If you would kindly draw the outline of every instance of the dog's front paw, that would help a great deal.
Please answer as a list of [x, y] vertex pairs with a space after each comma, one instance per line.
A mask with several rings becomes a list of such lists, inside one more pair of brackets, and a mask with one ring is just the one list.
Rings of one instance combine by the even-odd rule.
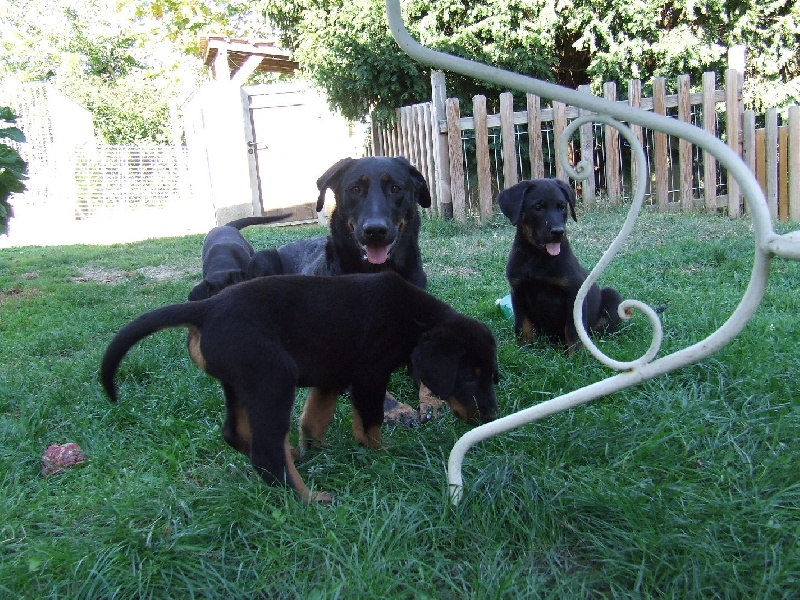
[[420, 413], [412, 407], [406, 404], [399, 402], [387, 393], [384, 400], [384, 423], [388, 425], [401, 425], [407, 427], [416, 427], [420, 422]]

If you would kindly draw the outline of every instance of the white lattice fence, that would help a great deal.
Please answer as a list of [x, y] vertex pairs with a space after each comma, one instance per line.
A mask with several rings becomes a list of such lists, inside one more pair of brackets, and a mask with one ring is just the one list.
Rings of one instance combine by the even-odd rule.
[[96, 214], [120, 210], [164, 207], [173, 202], [183, 202], [189, 199], [190, 191], [187, 168], [187, 151], [185, 147], [157, 146], [142, 147], [136, 146], [115, 146], [101, 145], [81, 147], [75, 156], [74, 172], [75, 176], [76, 208], [80, 216], [88, 217]]

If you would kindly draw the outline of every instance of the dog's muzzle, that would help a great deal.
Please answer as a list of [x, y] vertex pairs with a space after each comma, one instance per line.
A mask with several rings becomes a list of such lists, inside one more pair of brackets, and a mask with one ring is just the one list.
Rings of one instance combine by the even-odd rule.
[[385, 221], [380, 219], [365, 221], [357, 231], [358, 242], [362, 251], [362, 258], [372, 264], [378, 265], [383, 264], [389, 259], [392, 249], [397, 240], [396, 235], [392, 235]]

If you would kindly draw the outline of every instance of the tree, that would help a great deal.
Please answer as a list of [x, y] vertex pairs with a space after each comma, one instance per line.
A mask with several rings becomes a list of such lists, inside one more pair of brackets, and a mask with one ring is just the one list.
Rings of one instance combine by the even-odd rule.
[[[800, 65], [796, 48], [800, 46], [800, 4], [794, 0], [510, 0], [480, 3], [464, 0], [410, 0], [404, 4], [405, 21], [410, 33], [432, 48], [484, 62], [573, 88], [581, 84], [592, 84], [597, 91], [604, 81], [640, 78], [646, 84], [657, 74], [673, 82], [678, 74], [688, 73], [698, 82], [704, 71], [725, 71], [727, 47], [744, 42], [748, 49], [746, 81], [750, 82], [749, 102], [754, 106], [765, 101], [756, 91], [782, 89], [787, 102], [800, 100], [798, 80]], [[282, 42], [293, 51], [310, 78], [327, 91], [332, 104], [350, 118], [360, 118], [372, 107], [388, 112], [397, 106], [427, 99], [429, 87], [427, 71], [404, 56], [391, 39], [385, 20], [383, 0], [262, 0], [265, 13], [283, 33]], [[485, 83], [449, 76], [448, 89], [467, 106], [472, 95], [493, 90]]]
[[170, 135], [169, 104], [196, 87], [201, 66], [197, 57], [188, 57], [171, 45], [166, 46], [160, 41], [164, 36], [155, 20], [136, 19], [133, 6], [106, 0], [13, 0], [0, 6], [0, 77], [8, 77], [21, 81], [48, 81], [92, 112], [96, 129], [106, 142], [120, 144], [168, 141]]

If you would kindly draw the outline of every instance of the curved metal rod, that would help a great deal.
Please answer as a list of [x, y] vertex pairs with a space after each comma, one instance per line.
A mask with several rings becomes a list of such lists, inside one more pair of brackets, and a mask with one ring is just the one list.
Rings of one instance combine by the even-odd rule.
[[[620, 317], [625, 320], [630, 319], [633, 315], [632, 309], [637, 309], [648, 317], [653, 329], [653, 339], [649, 348], [643, 356], [633, 361], [617, 361], [607, 356], [596, 346], [583, 325], [583, 303], [591, 288], [598, 280], [601, 274], [619, 250], [632, 231], [644, 201], [646, 188], [645, 177], [641, 175], [636, 182], [630, 210], [621, 230], [595, 267], [589, 274], [579, 289], [573, 307], [573, 318], [580, 340], [590, 353], [600, 362], [616, 370], [627, 370], [651, 362], [658, 353], [663, 337], [663, 329], [657, 314], [650, 306], [635, 300], [626, 300], [621, 303], [618, 309]], [[585, 179], [593, 174], [584, 161], [579, 162], [577, 168], [573, 170], [569, 163], [567, 153], [567, 142], [578, 128], [585, 123], [599, 121], [615, 127], [630, 144], [633, 159], [637, 162], [638, 172], [644, 174], [648, 169], [644, 151], [632, 130], [623, 124], [606, 115], [587, 115], [575, 119], [565, 130], [559, 140], [559, 156], [568, 174], [575, 179]]]
[[[412, 58], [423, 64], [494, 83], [499, 86], [534, 94], [580, 107], [595, 113], [594, 120], [605, 120], [607, 115], [621, 121], [631, 122], [685, 139], [710, 152], [739, 184], [753, 222], [755, 237], [755, 259], [750, 281], [741, 301], [730, 317], [719, 329], [703, 340], [682, 350], [650, 362], [652, 349], [626, 371], [601, 381], [470, 430], [455, 443], [448, 460], [448, 475], [451, 501], [457, 505], [463, 494], [461, 464], [468, 449], [483, 439], [499, 434], [637, 384], [709, 356], [737, 336], [755, 312], [763, 296], [768, 279], [770, 262], [774, 256], [800, 261], [800, 231], [780, 236], [774, 232], [764, 196], [757, 181], [743, 162], [725, 143], [693, 125], [501, 69], [428, 49], [411, 38], [403, 23], [399, 0], [386, 0], [387, 15], [391, 31], [399, 46]], [[610, 248], [589, 276], [598, 274], [613, 257], [615, 250]], [[635, 217], [629, 215], [622, 230], [632, 228]]]

